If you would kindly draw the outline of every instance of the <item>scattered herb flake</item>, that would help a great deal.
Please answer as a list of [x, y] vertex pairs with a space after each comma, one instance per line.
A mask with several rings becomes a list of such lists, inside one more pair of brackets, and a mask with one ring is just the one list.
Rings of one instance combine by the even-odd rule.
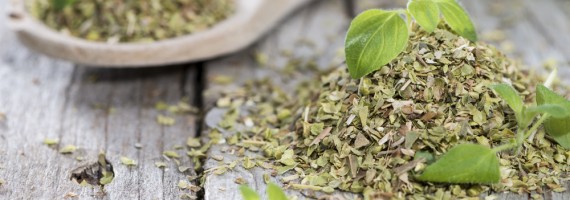
[[189, 183], [187, 181], [183, 180], [179, 180], [178, 184], [176, 185], [181, 189], [187, 189], [189, 185]]
[[177, 152], [173, 151], [164, 151], [163, 154], [164, 155], [170, 158], [180, 158], [180, 156]]
[[157, 168], [166, 168], [167, 167], [167, 163], [165, 162], [158, 161], [154, 163]]
[[199, 138], [191, 137], [187, 139], [186, 144], [187, 146], [192, 148], [196, 148], [201, 146], [201, 143]]
[[45, 140], [44, 138], [43, 144], [50, 146], [53, 146], [58, 144], [59, 142], [59, 140], [58, 139], [54, 139], [46, 138]]
[[64, 197], [65, 198], [74, 198], [78, 197], [78, 194], [77, 194], [73, 192], [69, 192], [65, 194]]
[[134, 160], [127, 157], [122, 156], [121, 158], [120, 156], [120, 160], [122, 164], [129, 167], [132, 166], [136, 166], [137, 164], [138, 163]]
[[159, 115], [158, 114], [157, 119], [158, 124], [165, 126], [171, 126], [175, 124], [176, 122], [176, 120], [174, 118], [163, 115]]
[[61, 148], [59, 152], [62, 154], [70, 154], [74, 153], [77, 149], [77, 147], [73, 145], [68, 145], [64, 146], [63, 148]]
[[247, 184], [247, 182], [244, 178], [240, 177], [239, 177], [235, 179], [234, 182], [241, 185], [246, 184]]
[[183, 166], [179, 166], [178, 169], [179, 172], [183, 173], [189, 170], [190, 168], [191, 170], [191, 167]]

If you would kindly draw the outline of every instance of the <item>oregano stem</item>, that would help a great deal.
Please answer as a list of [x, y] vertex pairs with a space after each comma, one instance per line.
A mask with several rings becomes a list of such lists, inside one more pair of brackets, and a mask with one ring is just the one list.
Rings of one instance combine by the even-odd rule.
[[361, 95], [361, 92], [360, 92], [363, 82], [363, 77], [361, 77], [359, 83], [357, 91], [358, 96], [359, 95]]
[[511, 142], [511, 143], [501, 145], [492, 149], [494, 152], [495, 153], [499, 153], [499, 152], [515, 148], [515, 147], [519, 146], [519, 144]]
[[554, 68], [552, 72], [551, 72], [543, 85], [548, 88], [552, 88], [551, 87], [557, 75], [558, 69], [556, 68]]
[[414, 31], [411, 29], [413, 29], [412, 25], [413, 27], [412, 21], [412, 17], [410, 13], [410, 11], [409, 13], [406, 9], [405, 12], [405, 13], [407, 21], [408, 28], [409, 32], [410, 32]]
[[546, 119], [550, 117], [551, 116], [547, 113], [546, 113], [542, 115], [539, 120], [535, 123], [534, 124], [524, 136], [524, 138], [528, 138], [531, 134], [538, 130], [539, 126], [543, 124]]
[[[517, 130], [516, 136], [516, 140], [517, 150], [516, 149], [517, 154], [519, 153], [523, 144], [525, 136], [525, 132], [521, 126], [519, 126]], [[528, 126], [523, 126], [526, 127]]]

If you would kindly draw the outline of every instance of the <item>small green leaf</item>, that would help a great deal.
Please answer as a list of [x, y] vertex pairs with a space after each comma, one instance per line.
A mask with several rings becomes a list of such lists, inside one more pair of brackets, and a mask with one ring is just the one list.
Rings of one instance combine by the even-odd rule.
[[[544, 124], [545, 132], [549, 135], [559, 144], [566, 149], [570, 149], [570, 123], [567, 123], [570, 121], [570, 117], [566, 117], [562, 118], [549, 118]], [[561, 105], [568, 111], [570, 111], [570, 103], [568, 100], [552, 91], [546, 87], [538, 84], [536, 94], [537, 92], [536, 100], [538, 105], [553, 104]]]
[[114, 178], [114, 174], [112, 172], [104, 171], [102, 173], [103, 177], [99, 180], [99, 183], [102, 185], [106, 185], [112, 182], [113, 178]]
[[138, 163], [134, 160], [127, 157], [121, 156], [120, 159], [121, 163], [126, 166], [136, 166], [137, 164]]
[[166, 168], [167, 167], [167, 163], [159, 161], [158, 161], [154, 163], [157, 168]]
[[180, 156], [177, 152], [173, 151], [164, 151], [163, 154], [164, 155], [168, 157], [169, 158], [180, 158]]
[[539, 114], [548, 114], [552, 117], [557, 118], [563, 118], [569, 116], [569, 113], [566, 108], [560, 105], [552, 104], [541, 104], [543, 105], [534, 106], [530, 107], [525, 110], [525, 115], [533, 116], [529, 118], [533, 118]]
[[58, 139], [54, 139], [46, 138], [45, 140], [44, 138], [43, 144], [50, 146], [56, 145], [60, 142], [59, 141]]
[[450, 150], [434, 163], [428, 166], [421, 175], [417, 178], [422, 181], [449, 183], [496, 183], [500, 180], [499, 161], [493, 150], [485, 146], [473, 144], [461, 144]]
[[260, 200], [260, 198], [258, 194], [253, 190], [249, 187], [245, 185], [241, 185], [239, 188], [241, 193], [244, 200]]
[[[564, 97], [558, 94], [546, 87], [542, 85], [537, 85], [536, 89], [537, 97], [536, 95], [536, 100], [538, 105], [545, 105], [552, 104], [564, 107], [565, 110], [570, 111], [570, 101], [568, 100]], [[558, 116], [561, 117], [567, 117], [565, 116]]]
[[283, 190], [278, 186], [273, 183], [268, 183], [267, 187], [267, 191], [268, 199], [271, 200], [288, 200], [288, 199]]
[[408, 10], [413, 17], [420, 26], [429, 32], [433, 32], [437, 26], [440, 20], [440, 12], [438, 6], [431, 0], [411, 0], [408, 4]]
[[52, 4], [55, 10], [61, 10], [67, 6], [71, 5], [71, 4], [75, 3], [76, 0], [52, 0]]
[[349, 72], [352, 78], [360, 78], [376, 70], [380, 69], [399, 55], [405, 48], [407, 44], [409, 35], [405, 21], [400, 17], [398, 12], [393, 11], [373, 10], [367, 10], [356, 17], [351, 23], [346, 37], [345, 44], [346, 63], [347, 63]]
[[451, 28], [454, 31], [459, 35], [464, 37], [468, 39], [473, 42], [477, 41], [477, 35], [473, 24], [470, 18], [465, 10], [460, 6], [456, 0], [434, 0], [437, 4], [446, 22]]
[[179, 180], [178, 185], [177, 185], [180, 189], [184, 189], [188, 187], [189, 185], [189, 183], [187, 181], [183, 180]]
[[76, 151], [77, 149], [77, 147], [73, 145], [68, 145], [64, 146], [63, 148], [61, 148], [59, 152], [62, 154], [70, 154]]
[[523, 111], [524, 105], [523, 101], [520, 96], [518, 92], [511, 86], [507, 84], [497, 84], [489, 87], [496, 92], [509, 106], [515, 113], [518, 121], [519, 120], [520, 122], [522, 116], [521, 116]]

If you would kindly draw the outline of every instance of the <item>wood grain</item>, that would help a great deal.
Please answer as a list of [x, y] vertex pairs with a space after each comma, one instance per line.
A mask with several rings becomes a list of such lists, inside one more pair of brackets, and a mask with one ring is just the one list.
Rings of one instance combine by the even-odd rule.
[[[222, 92], [234, 90], [242, 83], [253, 78], [271, 77], [275, 83], [287, 87], [299, 81], [283, 75], [278, 71], [293, 57], [303, 60], [314, 60], [322, 68], [336, 66], [343, 61], [335, 57], [342, 49], [344, 35], [350, 19], [346, 13], [346, 5], [340, 1], [321, 0], [311, 4], [290, 16], [256, 44], [245, 50], [232, 55], [197, 64], [145, 69], [108, 69], [86, 68], [46, 57], [30, 51], [17, 42], [14, 34], [7, 30], [5, 17], [0, 17], [0, 118], [0, 178], [7, 182], [0, 186], [0, 199], [62, 199], [71, 191], [83, 199], [178, 199], [183, 194], [187, 193], [200, 199], [240, 199], [234, 179], [242, 176], [255, 190], [264, 191], [265, 186], [262, 176], [266, 172], [257, 168], [251, 171], [240, 168], [221, 176], [207, 175], [203, 194], [182, 191], [176, 186], [179, 181], [195, 174], [195, 170], [179, 173], [173, 161], [169, 161], [161, 155], [164, 150], [174, 150], [174, 145], [183, 145], [187, 137], [198, 136], [197, 131], [202, 130], [208, 131], [198, 115], [172, 115], [178, 122], [173, 126], [162, 126], [156, 123], [157, 114], [162, 114], [153, 107], [159, 100], [173, 105], [185, 97], [193, 104], [205, 110], [210, 108]], [[546, 60], [551, 58], [560, 61], [560, 76], [566, 83], [570, 83], [570, 68], [567, 64], [570, 57], [570, 40], [566, 36], [570, 30], [569, 17], [570, 3], [562, 0], [535, 1], [529, 0], [495, 1], [491, 0], [465, 1], [463, 3], [470, 12], [481, 35], [491, 31], [502, 30], [507, 37], [507, 41], [489, 41], [506, 50], [510, 44], [514, 47], [511, 56], [520, 59], [528, 66], [537, 69]], [[105, 188], [106, 194], [100, 193], [99, 189], [81, 187], [69, 180], [71, 170], [94, 159], [100, 150], [106, 151], [116, 171], [115, 180]], [[360, 0], [356, 4], [357, 12], [371, 7], [402, 7], [407, 0], [389, 1]], [[60, 155], [57, 149], [70, 143], [81, 148], [72, 155]], [[570, 199], [570, 192], [558, 193], [548, 191], [543, 194], [545, 199]], [[220, 74], [236, 78], [235, 83], [228, 85], [218, 84], [212, 80]], [[216, 145], [210, 150], [209, 155], [224, 155], [226, 163], [237, 157], [219, 152], [225, 145]], [[503, 193], [494, 195], [501, 199], [528, 199], [529, 195]], [[136, 167], [129, 168], [120, 164], [120, 156], [126, 156], [139, 162]], [[258, 52], [266, 55], [271, 66], [260, 66], [253, 56]], [[46, 138], [60, 139], [60, 145], [51, 149], [41, 142]], [[168, 162], [168, 170], [159, 169], [153, 165], [157, 161]], [[206, 170], [219, 164], [212, 159], [206, 159]], [[303, 198], [309, 193], [290, 190], [289, 194]], [[0, 16], [4, 16], [7, 1], [0, 1]], [[182, 166], [194, 166], [187, 157], [183, 155]], [[353, 199], [350, 194], [337, 193], [342, 199]], [[221, 114], [219, 110], [210, 114], [211, 121]], [[301, 71], [293, 77], [305, 77]], [[78, 156], [84, 157], [85, 161], [76, 161]], [[142, 145], [141, 149], [134, 148], [136, 143]], [[206, 88], [202, 88], [202, 81], [206, 82]], [[184, 155], [185, 151], [179, 150], [179, 154]], [[201, 93], [206, 89], [203, 99]], [[273, 177], [276, 183], [279, 177]]]
[[[173, 161], [166, 161], [169, 165], [166, 171], [153, 166], [155, 161], [165, 160], [162, 155], [163, 150], [172, 150], [174, 145], [184, 145], [186, 138], [195, 136], [197, 125], [197, 117], [192, 115], [173, 115], [178, 122], [173, 126], [162, 126], [156, 123], [157, 112], [154, 107], [156, 102], [161, 101], [172, 104], [177, 103], [184, 96], [194, 103], [196, 81], [199, 70], [196, 66], [175, 66], [167, 68], [131, 69], [118, 69], [114, 70], [79, 67], [69, 63], [48, 58], [30, 51], [18, 43], [14, 35], [8, 31], [4, 21], [0, 21], [0, 94], [0, 112], [6, 115], [6, 120], [0, 122], [0, 178], [7, 182], [0, 187], [0, 199], [61, 199], [70, 192], [77, 194], [81, 199], [178, 199], [184, 192], [194, 196], [198, 195], [187, 191], [182, 191], [176, 186], [179, 180], [185, 180], [187, 175], [193, 175], [195, 171], [191, 168], [185, 173], [179, 173]], [[116, 176], [112, 183], [105, 187], [106, 194], [102, 194], [98, 188], [82, 187], [70, 180], [70, 170], [96, 159], [97, 152], [105, 151], [114, 168]], [[62, 155], [57, 152], [58, 148], [68, 144], [77, 145], [80, 149], [72, 155]], [[121, 155], [138, 161], [138, 166], [129, 168], [120, 164]], [[60, 145], [52, 149], [41, 143], [46, 138], [59, 139]], [[185, 156], [181, 163], [192, 168], [192, 163]], [[138, 142], [143, 146], [140, 150], [134, 147]], [[86, 161], [76, 161], [77, 156], [83, 157]], [[5, 6], [0, 5], [2, 17]], [[185, 151], [179, 151], [183, 156]]]

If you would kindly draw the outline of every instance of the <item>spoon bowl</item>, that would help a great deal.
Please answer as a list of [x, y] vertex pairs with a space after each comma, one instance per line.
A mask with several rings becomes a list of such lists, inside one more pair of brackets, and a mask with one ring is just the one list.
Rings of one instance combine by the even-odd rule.
[[236, 0], [236, 12], [224, 20], [206, 30], [179, 37], [161, 40], [148, 43], [110, 43], [90, 41], [64, 34], [50, 28], [26, 12], [23, 0], [18, 1], [12, 1], [8, 22], [21, 42], [29, 48], [46, 55], [70, 61], [85, 66], [112, 67], [140, 67], [165, 65], [203, 60], [234, 52], [244, 48], [251, 44], [274, 26], [279, 21], [293, 11], [312, 0]]

